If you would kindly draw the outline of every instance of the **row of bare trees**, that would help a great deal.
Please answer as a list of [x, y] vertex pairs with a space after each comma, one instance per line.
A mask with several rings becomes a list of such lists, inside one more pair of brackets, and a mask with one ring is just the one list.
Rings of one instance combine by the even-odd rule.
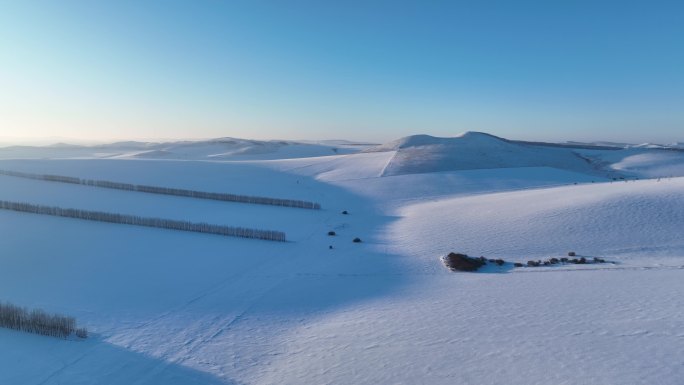
[[102, 212], [30, 204], [20, 202], [0, 201], [0, 209], [39, 214], [104, 222], [151, 227], [184, 231], [214, 234], [227, 236], [285, 242], [287, 237], [284, 232], [217, 225], [204, 223], [198, 223], [158, 218], [153, 218]]
[[58, 314], [49, 314], [42, 310], [38, 309], [31, 310], [8, 303], [0, 303], [0, 327], [61, 338], [66, 338], [72, 335], [82, 338], [87, 338], [88, 333], [86, 328], [77, 328], [75, 318]]
[[159, 194], [214, 200], [244, 203], [268, 205], [299, 208], [319, 210], [321, 207], [320, 203], [300, 200], [274, 198], [223, 193], [217, 193], [164, 187], [132, 184], [98, 180], [90, 180], [58, 175], [50, 175], [36, 174], [6, 170], [0, 170], [0, 174], [10, 176], [56, 182], [87, 185], [104, 188]]

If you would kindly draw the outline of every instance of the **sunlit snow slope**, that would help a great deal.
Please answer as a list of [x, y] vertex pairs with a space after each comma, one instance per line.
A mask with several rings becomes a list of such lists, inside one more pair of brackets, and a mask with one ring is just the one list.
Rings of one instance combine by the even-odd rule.
[[475, 132], [468, 132], [457, 137], [449, 138], [438, 138], [425, 135], [410, 136], [391, 143], [373, 148], [367, 151], [396, 151], [396, 154], [384, 170], [383, 175], [392, 175], [459, 170], [525, 167], [552, 167], [560, 169], [590, 173], [595, 172], [590, 163], [568, 148], [539, 146], [517, 143], [487, 134]]

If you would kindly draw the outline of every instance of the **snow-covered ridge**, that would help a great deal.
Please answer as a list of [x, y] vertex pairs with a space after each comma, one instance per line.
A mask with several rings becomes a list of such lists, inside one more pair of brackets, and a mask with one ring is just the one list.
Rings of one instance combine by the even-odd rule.
[[495, 145], [502, 142], [511, 142], [507, 140], [493, 135], [481, 132], [468, 131], [453, 137], [445, 138], [422, 134], [404, 137], [366, 150], [367, 152], [388, 151], [394, 151], [409, 148], [436, 145], [478, 145], [480, 146]]
[[161, 142], [148, 142], [124, 141], [107, 144], [89, 145], [76, 145], [64, 143], [58, 143], [46, 146], [16, 146], [0, 147], [0, 158], [118, 158], [141, 159], [215, 160], [234, 160], [279, 159], [310, 157], [355, 153], [369, 146], [368, 144], [338, 140], [334, 141], [294, 141], [272, 140], [264, 141], [233, 138], [218, 138], [209, 140], [195, 141]]
[[[684, 175], [684, 169], [677, 164], [684, 163], [684, 153], [676, 148], [649, 144], [637, 145], [569, 143], [551, 143], [509, 140], [485, 133], [477, 132], [467, 132], [454, 137], [443, 138], [426, 135], [416, 135], [404, 137], [379, 146], [369, 148], [364, 152], [396, 152], [381, 174], [385, 176], [468, 170], [531, 167], [548, 167], [606, 178], [625, 177], [646, 177]], [[640, 158], [661, 162], [661, 158], [666, 157], [668, 165], [676, 164], [676, 167], [656, 167], [648, 162], [640, 165], [641, 169], [649, 168], [647, 175], [621, 166], [613, 166], [634, 155], [645, 155]]]
[[424, 135], [410, 136], [366, 150], [370, 152], [379, 151], [396, 151], [395, 156], [387, 165], [383, 173], [384, 176], [462, 170], [526, 167], [551, 167], [578, 172], [598, 174], [598, 170], [589, 162], [570, 148], [523, 143], [516, 142], [479, 132], [467, 132], [452, 138], [440, 138]]

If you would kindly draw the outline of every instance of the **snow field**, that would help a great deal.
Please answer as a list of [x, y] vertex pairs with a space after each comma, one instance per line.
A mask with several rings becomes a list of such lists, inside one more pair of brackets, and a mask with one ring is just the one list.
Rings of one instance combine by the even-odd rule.
[[[459, 161], [468, 152], [445, 152], [439, 137], [423, 141], [407, 140], [379, 152], [274, 161], [269, 154], [238, 162], [101, 159], [0, 160], [1, 169], [251, 195], [264, 195], [321, 202], [324, 210], [318, 211], [217, 202], [101, 189], [0, 176], [0, 199], [139, 215], [286, 231], [291, 242], [281, 244], [0, 211], [0, 294], [15, 303], [71, 315], [90, 329], [93, 337], [81, 342], [65, 341], [0, 329], [0, 358], [0, 383], [25, 384], [454, 384], [679, 384], [683, 376], [682, 321], [684, 186], [683, 178], [619, 182], [595, 174], [595, 168], [642, 177], [650, 167], [671, 167], [680, 157], [638, 157], [639, 166], [625, 165], [623, 158], [637, 154], [663, 154], [654, 149], [606, 150], [582, 150], [585, 157], [597, 159], [591, 170], [537, 163], [531, 168], [508, 162], [504, 151], [485, 157], [507, 168], [475, 169]], [[603, 257], [617, 264], [526, 269], [492, 268], [476, 274], [448, 272], [438, 258], [451, 250], [515, 261], [561, 255], [571, 250], [583, 255]], [[397, 153], [421, 146], [419, 157], [403, 156], [401, 167], [421, 172], [388, 176]], [[490, 151], [491, 137], [475, 135], [477, 151]], [[199, 146], [192, 157], [205, 159], [220, 152]], [[447, 155], [451, 169], [438, 170], [431, 161]], [[61, 158], [79, 155], [62, 148]], [[358, 235], [364, 243], [350, 243]]]

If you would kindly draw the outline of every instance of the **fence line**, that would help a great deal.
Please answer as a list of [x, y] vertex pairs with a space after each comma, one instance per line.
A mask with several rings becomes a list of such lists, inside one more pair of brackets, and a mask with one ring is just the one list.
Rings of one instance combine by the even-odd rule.
[[283, 242], [287, 241], [285, 232], [216, 225], [212, 224], [156, 218], [142, 217], [137, 216], [57, 207], [53, 206], [45, 206], [19, 202], [0, 201], [0, 209], [22, 212], [81, 219], [95, 221], [151, 227], [183, 231], [213, 234], [227, 236]]
[[86, 338], [88, 334], [86, 328], [77, 328], [75, 318], [56, 314], [49, 314], [39, 309], [35, 309], [31, 310], [8, 303], [0, 303], [0, 327], [12, 329], [31, 333], [61, 338], [66, 338], [73, 334], [81, 338]]
[[42, 174], [37, 174], [6, 170], [0, 170], [0, 174], [9, 176], [54, 182], [85, 185], [103, 188], [123, 190], [185, 197], [232, 202], [278, 206], [318, 210], [322, 208], [319, 203], [307, 201], [243, 195], [223, 193], [217, 193], [144, 185], [139, 185], [99, 180], [90, 180], [58, 175]]

